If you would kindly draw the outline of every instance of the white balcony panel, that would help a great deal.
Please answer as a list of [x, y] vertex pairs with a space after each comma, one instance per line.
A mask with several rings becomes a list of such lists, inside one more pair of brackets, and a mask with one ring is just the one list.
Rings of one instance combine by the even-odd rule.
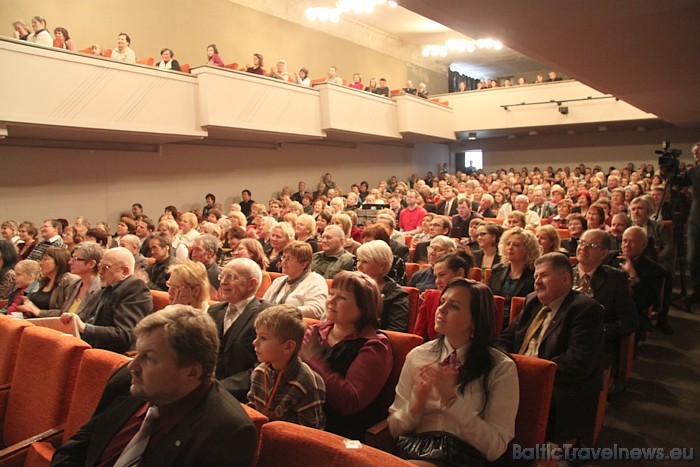
[[329, 139], [359, 142], [367, 142], [402, 139], [398, 129], [396, 103], [390, 99], [348, 87], [329, 83], [321, 83], [314, 86], [320, 93], [320, 110], [322, 128], [326, 131]]
[[408, 95], [398, 95], [393, 98], [397, 104], [397, 109], [399, 130], [405, 139], [412, 142], [427, 141], [452, 141], [456, 139], [454, 131], [454, 111], [450, 107], [433, 102], [426, 99]]
[[310, 88], [244, 72], [209, 66], [194, 68], [191, 73], [199, 79], [199, 102], [202, 127], [207, 128], [211, 139], [230, 139], [279, 143], [306, 140], [320, 139], [325, 136], [321, 129], [318, 91]]
[[[574, 80], [536, 85], [526, 85], [442, 95], [441, 98], [448, 99], [455, 113], [455, 132], [517, 128], [528, 128], [545, 126], [624, 121], [633, 121], [658, 118], [653, 114], [644, 112], [620, 100], [620, 101]], [[556, 101], [569, 108], [565, 116], [558, 111]], [[546, 102], [545, 104], [518, 106], [512, 104]], [[571, 99], [587, 99], [582, 101], [564, 102]], [[598, 98], [607, 96], [611, 98], [605, 99], [588, 99], [589, 97]], [[508, 111], [501, 107], [505, 105], [510, 105]]]
[[148, 143], [161, 143], [199, 139], [207, 136], [198, 123], [196, 107], [197, 79], [181, 73], [161, 71], [148, 66], [118, 63], [110, 60], [2, 38], [0, 44], [0, 101], [0, 122], [7, 125], [9, 136], [55, 139], [69, 139]]

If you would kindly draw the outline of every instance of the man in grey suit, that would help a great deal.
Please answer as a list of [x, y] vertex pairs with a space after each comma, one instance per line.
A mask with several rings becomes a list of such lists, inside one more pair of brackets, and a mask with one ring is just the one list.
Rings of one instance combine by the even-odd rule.
[[51, 466], [98, 465], [157, 467], [174, 466], [230, 466], [247, 467], [251, 465], [256, 445], [256, 429], [242, 407], [213, 377], [219, 343], [216, 327], [210, 317], [189, 306], [177, 305], [148, 316], [135, 329], [137, 355], [130, 363], [117, 370], [108, 383], [93, 417], [55, 453]]
[[153, 305], [151, 293], [145, 283], [133, 274], [135, 265], [134, 255], [126, 248], [118, 247], [106, 251], [99, 266], [99, 276], [103, 286], [102, 290], [93, 296], [80, 314], [64, 313], [61, 317], [62, 322], [67, 323], [74, 319], [77, 323], [81, 338], [93, 347], [109, 350], [118, 353], [123, 353], [131, 349], [135, 343], [133, 329], [144, 317], [152, 313]]
[[258, 300], [255, 295], [262, 281], [262, 271], [255, 262], [247, 258], [236, 258], [229, 262], [224, 268], [220, 277], [221, 281], [219, 295], [223, 301], [209, 308], [208, 312], [215, 322], [221, 343], [216, 368], [216, 377], [229, 392], [241, 402], [246, 402], [247, 394], [250, 388], [250, 374], [258, 363], [253, 345], [256, 336], [254, 322], [259, 312], [271, 305], [269, 303]]

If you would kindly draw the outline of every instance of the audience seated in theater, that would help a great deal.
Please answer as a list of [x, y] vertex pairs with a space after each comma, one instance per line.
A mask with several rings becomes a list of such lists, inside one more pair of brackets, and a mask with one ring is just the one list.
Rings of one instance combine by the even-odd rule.
[[345, 234], [342, 228], [336, 225], [328, 225], [323, 232], [320, 243], [321, 251], [314, 253], [310, 268], [327, 279], [331, 279], [342, 270], [349, 271], [354, 270], [356, 258], [342, 248], [345, 243]]
[[300, 85], [304, 86], [309, 87], [311, 86], [311, 82], [309, 76], [309, 72], [307, 68], [303, 67], [302, 67], [297, 74], [295, 71], [295, 82]]
[[[390, 433], [395, 437], [403, 435], [412, 440], [427, 439], [436, 432], [450, 434], [459, 451], [475, 449], [484, 460], [494, 461], [502, 455], [515, 435], [515, 420], [519, 403], [518, 375], [515, 364], [509, 356], [491, 346], [494, 306], [493, 294], [484, 284], [464, 279], [457, 279], [447, 285], [442, 294], [443, 304], [438, 308], [435, 327], [440, 337], [410, 351], [402, 370], [388, 421]], [[432, 461], [430, 457], [402, 455], [408, 459]], [[398, 443], [398, 451], [403, 454], [401, 438]], [[440, 465], [458, 465], [454, 463], [440, 463]]]
[[353, 82], [348, 84], [348, 86], [355, 89], [362, 90], [364, 89], [364, 84], [362, 83], [362, 79], [360, 74], [358, 73], [354, 73], [353, 76]]
[[134, 274], [146, 282], [148, 281], [147, 271], [148, 263], [145, 257], [139, 252], [141, 246], [140, 239], [135, 235], [129, 234], [121, 238], [121, 246], [129, 250], [134, 255], [135, 263], [135, 267]]
[[[339, 76], [337, 74], [337, 70], [336, 66], [330, 66], [327, 75], [326, 82], [329, 82], [334, 84], [341, 85], [343, 84], [343, 79]], [[326, 183], [327, 188], [330, 187]], [[336, 187], [335, 186], [334, 184], [332, 188]]]
[[[540, 219], [536, 212], [528, 209], [529, 201], [527, 195], [522, 194], [515, 197], [514, 206], [514, 211], [519, 211], [525, 215], [526, 227], [535, 228], [540, 227]], [[506, 215], [506, 219], [503, 224], [503, 228], [506, 229], [510, 227], [508, 215]]]
[[[160, 222], [158, 226], [158, 232], [167, 235], [170, 240], [171, 252], [170, 254], [173, 255], [178, 262], [182, 262], [188, 259], [189, 254], [187, 246], [181, 242], [178, 236], [179, 232], [178, 223], [172, 219], [167, 219]], [[152, 251], [150, 256], [153, 256]], [[149, 244], [149, 250], [150, 248], [150, 242]]]
[[200, 234], [197, 230], [198, 222], [197, 218], [192, 212], [186, 212], [181, 215], [180, 226], [180, 230], [177, 235], [177, 242], [183, 244], [187, 247], [192, 247], [195, 238]]
[[390, 89], [387, 85], [387, 80], [384, 78], [380, 78], [379, 82], [379, 86], [373, 91], [372, 92], [374, 93], [382, 96], [389, 97], [390, 93]]
[[462, 250], [456, 250], [455, 252], [440, 256], [436, 261], [434, 267], [434, 273], [436, 289], [425, 290], [421, 295], [421, 302], [415, 324], [414, 328], [412, 332], [423, 337], [426, 341], [435, 339], [438, 335], [435, 329], [435, 317], [436, 311], [440, 303], [440, 298], [441, 294], [445, 288], [452, 280], [460, 278], [466, 278], [474, 264], [474, 259], [470, 252]]
[[133, 220], [128, 217], [122, 217], [118, 223], [116, 229], [116, 234], [112, 238], [111, 247], [123, 246], [121, 244], [121, 240], [125, 235], [135, 234], [136, 228], [136, 224]]
[[433, 219], [435, 215], [434, 213], [426, 213], [422, 220], [420, 226], [419, 224], [418, 232], [413, 234], [413, 238], [411, 244], [414, 249], [417, 244], [426, 241], [430, 241], [431, 238], [430, 233], [430, 224]]
[[534, 84], [541, 84], [545, 82], [544, 75], [540, 73], [538, 73], [534, 82]]
[[377, 81], [375, 77], [371, 77], [373, 78], [370, 78], [369, 85], [364, 88], [364, 91], [369, 92], [376, 94], [378, 93], [376, 92], [378, 88]]
[[508, 223], [508, 229], [516, 227], [522, 228], [526, 228], [526, 219], [525, 214], [519, 211], [515, 210], [508, 214], [506, 222]]
[[366, 243], [375, 240], [381, 240], [389, 245], [393, 255], [393, 259], [391, 267], [389, 271], [386, 275], [397, 283], [402, 286], [407, 283], [405, 262], [403, 258], [405, 252], [406, 258], [408, 255], [408, 249], [403, 245], [398, 244], [390, 239], [388, 228], [384, 224], [377, 223], [368, 226], [363, 229], [361, 236], [362, 243]]
[[217, 262], [217, 258], [219, 257], [220, 241], [217, 236], [206, 234], [202, 234], [195, 239], [191, 252], [192, 260], [201, 264], [205, 267], [210, 288], [208, 293], [214, 300], [218, 299], [218, 289], [220, 285], [219, 277], [222, 271]]
[[260, 242], [256, 239], [246, 238], [239, 241], [237, 246], [232, 255], [235, 258], [245, 258], [250, 259], [257, 264], [262, 271], [266, 271], [269, 264], [269, 261]]
[[557, 73], [554, 71], [550, 71], [547, 79], [546, 82], [549, 82], [562, 81], [562, 78], [557, 76]]
[[46, 19], [40, 16], [34, 16], [31, 20], [31, 28], [33, 29], [33, 33], [29, 34], [27, 41], [34, 43], [47, 46], [53, 46], [53, 41], [50, 34], [47, 30], [47, 24]]
[[393, 357], [389, 339], [383, 334], [377, 332], [381, 307], [381, 293], [376, 283], [368, 276], [360, 272], [342, 271], [334, 278], [326, 308], [326, 321], [311, 326], [307, 329], [301, 353], [302, 359], [324, 379], [327, 391], [325, 409], [327, 420], [326, 430], [351, 439], [363, 440], [366, 429], [380, 421], [382, 401], [378, 397], [389, 377], [393, 364]]
[[569, 253], [561, 249], [561, 240], [557, 229], [551, 225], [544, 225], [537, 228], [536, 232], [536, 236], [541, 249], [541, 254], [544, 254], [552, 252], [556, 252]]
[[576, 256], [577, 246], [580, 238], [587, 229], [587, 221], [583, 215], [576, 213], [568, 216], [567, 227], [569, 231], [569, 238], [562, 239], [561, 244], [561, 248], [565, 251], [568, 256]]
[[31, 27], [23, 20], [16, 20], [12, 23], [13, 27], [13, 37], [16, 39], [27, 41], [32, 33]]
[[322, 319], [325, 311], [325, 304], [328, 293], [328, 287], [324, 278], [310, 269], [312, 254], [311, 248], [306, 242], [293, 241], [285, 247], [283, 254], [282, 273], [286, 275], [276, 278], [265, 293], [264, 300], [274, 304], [286, 304], [296, 306], [306, 318]]
[[404, 94], [417, 95], [418, 90], [414, 87], [412, 82], [411, 80], [407, 80], [404, 88], [402, 88], [402, 93]]
[[105, 229], [101, 227], [96, 227], [88, 230], [85, 236], [85, 241], [98, 243], [101, 246], [106, 249], [109, 248], [111, 242], [111, 238]]
[[383, 300], [380, 316], [380, 327], [387, 330], [403, 332], [408, 332], [409, 312], [409, 304], [408, 293], [395, 281], [388, 276], [393, 264], [394, 256], [388, 244], [380, 240], [374, 240], [363, 243], [357, 251], [357, 269], [374, 279], [381, 292]]
[[609, 227], [605, 223], [605, 212], [601, 205], [594, 204], [589, 207], [586, 215], [587, 225], [588, 230], [599, 229], [605, 231], [609, 231]]
[[7, 296], [7, 302], [0, 310], [0, 314], [5, 314], [20, 313], [19, 306], [25, 303], [25, 296], [36, 291], [39, 286], [37, 279], [39, 275], [39, 264], [31, 260], [21, 260], [14, 265], [13, 272], [13, 288]]
[[277, 62], [275, 67], [270, 69], [268, 76], [277, 79], [287, 82], [291, 81], [290, 80], [290, 75], [287, 69], [287, 64], [286, 60], [281, 59], [277, 61]]
[[457, 92], [463, 92], [467, 91], [467, 86], [465, 81], [459, 81], [458, 85], [458, 89]]
[[267, 268], [268, 271], [273, 272], [282, 272], [282, 264], [283, 252], [286, 246], [295, 239], [295, 234], [294, 229], [288, 222], [279, 222], [274, 224], [271, 230], [270, 240], [271, 248], [270, 252], [268, 256], [270, 262]]
[[449, 237], [442, 235], [438, 235], [430, 241], [428, 252], [428, 263], [430, 267], [420, 270], [413, 274], [408, 283], [408, 286], [418, 288], [421, 293], [429, 289], [437, 289], [435, 281], [434, 270], [435, 263], [441, 256], [453, 253], [458, 249], [457, 244]]
[[[251, 388], [247, 396], [249, 405], [265, 415], [272, 421], [282, 420], [322, 430], [325, 426], [326, 418], [322, 408], [325, 402], [325, 383], [322, 377], [301, 360], [299, 356], [306, 328], [300, 309], [290, 305], [274, 305], [260, 312], [255, 321], [256, 338], [254, 344], [258, 359], [261, 363], [251, 373]], [[276, 381], [274, 389], [269, 390], [268, 381]]]
[[55, 316], [60, 314], [61, 309], [70, 307], [71, 303], [66, 303], [74, 290], [80, 277], [70, 273], [70, 267], [69, 262], [71, 258], [70, 252], [64, 248], [50, 247], [45, 250], [39, 264], [41, 275], [39, 281], [39, 286], [34, 293], [28, 295], [19, 309], [32, 317], [40, 316], [41, 310], [45, 310], [43, 316]]
[[171, 244], [170, 237], [164, 233], [158, 233], [149, 238], [149, 244], [151, 252], [151, 257], [155, 259], [154, 263], [148, 266], [146, 271], [148, 276], [148, 288], [153, 290], [168, 291], [167, 283], [169, 276], [168, 270], [171, 265], [178, 262], [171, 254]]
[[[243, 409], [213, 377], [219, 341], [214, 323], [198, 310], [185, 306], [176, 306], [145, 318], [135, 329], [137, 354], [134, 359], [115, 373], [109, 381], [96, 411], [88, 422], [62, 446], [57, 449], [53, 459], [54, 465], [81, 465], [94, 464], [117, 465], [157, 465], [161, 466], [224, 465], [250, 466], [255, 455], [256, 429]], [[170, 423], [161, 430], [154, 431], [148, 443], [138, 443], [137, 433], [145, 418], [152, 416], [154, 411], [160, 421]]]
[[19, 235], [19, 227], [17, 223], [13, 220], [9, 220], [2, 222], [1, 227], [2, 231], [1, 232], [3, 238], [14, 246], [17, 253], [22, 243], [22, 240]]
[[137, 323], [154, 310], [151, 293], [144, 282], [133, 275], [134, 265], [133, 254], [124, 248], [118, 247], [106, 251], [100, 263], [99, 276], [103, 287], [94, 297], [80, 314], [66, 313], [61, 315], [62, 322], [67, 323], [75, 319], [82, 339], [95, 348], [100, 348], [119, 353], [123, 353], [133, 348], [135, 342], [133, 330]]
[[542, 219], [546, 219], [555, 214], [555, 206], [550, 203], [546, 200], [546, 195], [544, 190], [540, 188], [541, 189], [535, 189], [532, 194], [533, 198], [533, 202], [528, 208], [533, 211]]
[[207, 65], [214, 66], [224, 67], [225, 65], [219, 54], [218, 48], [215, 44], [211, 44], [207, 46]]
[[477, 250], [480, 248], [477, 239], [477, 235], [478, 227], [486, 221], [482, 218], [474, 218], [469, 224], [468, 234], [467, 238], [461, 241], [462, 246], [472, 252]]
[[64, 27], [58, 27], [54, 29], [54, 39], [53, 43], [55, 47], [61, 48], [66, 50], [77, 51], [77, 48], [74, 41], [70, 37], [69, 33]]
[[306, 214], [299, 215], [295, 224], [295, 231], [297, 240], [305, 242], [311, 246], [314, 253], [315, 253], [319, 250], [318, 243], [315, 237], [317, 230], [317, 219], [321, 219], [321, 215], [320, 211], [316, 220], [312, 215]]
[[55, 219], [47, 219], [42, 224], [40, 230], [43, 241], [39, 242], [33, 249], [28, 258], [37, 261], [41, 260], [46, 249], [50, 247], [66, 248], [61, 236], [62, 232], [62, 223]]
[[351, 254], [355, 255], [356, 251], [360, 247], [360, 243], [354, 240], [351, 236], [352, 222], [348, 214], [343, 212], [332, 215], [334, 216], [331, 219], [331, 225], [336, 225], [342, 228], [345, 235], [345, 243], [343, 246], [344, 249]]
[[591, 198], [590, 193], [586, 190], [581, 190], [576, 194], [577, 205], [574, 207], [573, 212], [579, 213], [585, 216], [586, 215], [591, 204]]
[[136, 63], [136, 55], [134, 51], [130, 48], [131, 40], [129, 35], [125, 33], [120, 33], [117, 38], [117, 47], [114, 49], [112, 49], [111, 59], [117, 61], [127, 63]]
[[565, 198], [560, 200], [557, 204], [557, 215], [549, 217], [549, 223], [553, 226], [558, 229], [565, 229], [569, 226], [567, 225], [571, 212], [572, 204], [570, 199]]
[[142, 216], [141, 219], [136, 222], [136, 226], [135, 235], [139, 238], [140, 244], [140, 248], [139, 253], [145, 257], [150, 257], [150, 248], [149, 244], [147, 240], [149, 236], [153, 233], [155, 229], [155, 225], [152, 219], [146, 216]]
[[491, 194], [487, 193], [482, 195], [477, 212], [479, 214], [485, 218], [496, 218], [496, 213], [492, 210], [495, 200]]
[[395, 229], [396, 227], [396, 219], [393, 213], [385, 209], [381, 209], [377, 215], [376, 223], [386, 227], [391, 240], [392, 251], [406, 262], [409, 260], [409, 249], [405, 244], [405, 237], [403, 233]]
[[496, 347], [504, 351], [555, 361], [557, 365], [546, 439], [559, 445], [574, 439], [590, 443], [599, 395], [602, 388], [601, 365], [603, 346], [603, 314], [600, 304], [592, 298], [572, 289], [572, 269], [569, 258], [559, 253], [548, 253], [535, 261], [535, 292], [527, 297], [522, 311], [511, 325], [502, 332], [496, 343]]
[[428, 99], [429, 95], [426, 84], [421, 82], [419, 85], [416, 96], [421, 98]]
[[202, 263], [191, 261], [185, 261], [187, 262], [171, 265], [168, 271], [170, 275], [168, 282], [168, 293], [170, 306], [175, 305], [187, 305], [204, 312], [208, 311], [211, 286], [207, 276], [207, 271]]
[[180, 71], [180, 66], [177, 60], [174, 59], [174, 52], [169, 48], [163, 48], [160, 52], [161, 57], [162, 61], [158, 62], [156, 66], [160, 69], [167, 70]]
[[222, 301], [210, 307], [208, 313], [215, 321], [221, 343], [216, 368], [216, 377], [229, 392], [241, 402], [246, 402], [250, 386], [251, 374], [256, 365], [257, 360], [253, 344], [255, 337], [254, 321], [258, 313], [271, 304], [257, 299], [255, 295], [262, 281], [262, 271], [255, 262], [247, 258], [235, 258], [226, 264], [221, 275], [220, 297]]
[[7, 299], [12, 291], [15, 288], [14, 275], [15, 277], [14, 268], [19, 259], [16, 248], [10, 241], [4, 240], [0, 240], [0, 300]]
[[501, 257], [498, 250], [499, 241], [503, 232], [503, 228], [497, 224], [490, 222], [485, 222], [478, 226], [477, 231], [477, 242], [480, 248], [472, 252], [475, 260], [475, 266], [484, 270], [492, 268], [501, 263]]
[[508, 325], [510, 317], [510, 304], [512, 296], [525, 297], [534, 291], [534, 262], [542, 254], [536, 236], [528, 230], [518, 227], [514, 227], [504, 232], [499, 242], [499, 252], [501, 259], [501, 263], [493, 268], [488, 284], [493, 294], [505, 297], [503, 318], [504, 327]]
[[[452, 225], [449, 217], [437, 215], [431, 220], [429, 227], [429, 234], [432, 239], [440, 235], [449, 237], [452, 229]], [[430, 244], [429, 240], [416, 244], [414, 241], [415, 249], [413, 257], [413, 262], [421, 264], [426, 264], [428, 261], [428, 251]]]
[[90, 48], [90, 53], [93, 55], [100, 56], [104, 56], [104, 49], [102, 45], [98, 44], [92, 44]]
[[19, 259], [29, 259], [30, 255], [39, 242], [37, 238], [39, 233], [36, 224], [28, 221], [25, 221], [19, 224], [18, 233], [20, 240], [17, 244]]

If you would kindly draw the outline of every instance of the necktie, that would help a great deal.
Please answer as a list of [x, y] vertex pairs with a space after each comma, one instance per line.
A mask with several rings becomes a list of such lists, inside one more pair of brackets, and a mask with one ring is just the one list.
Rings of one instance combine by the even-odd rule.
[[235, 320], [238, 313], [236, 308], [232, 305], [230, 305], [226, 312], [224, 317], [223, 328], [223, 332], [225, 335]]
[[461, 365], [456, 350], [454, 350], [443, 360], [442, 365], [444, 366], [451, 365], [458, 369]]
[[150, 439], [154, 423], [158, 417], [158, 408], [152, 405], [148, 410], [140, 429], [127, 445], [115, 463], [113, 467], [126, 467], [136, 465], [141, 459]]
[[583, 293], [589, 295], [591, 295], [590, 286], [590, 277], [588, 274], [584, 274], [579, 278], [578, 285], [578, 290]]
[[537, 335], [545, 320], [547, 313], [551, 311], [551, 308], [548, 306], [543, 306], [533, 320], [526, 332], [525, 337], [521, 346], [518, 352], [519, 354], [523, 354], [528, 350], [529, 344], [533, 337]]
[[445, 211], [444, 215], [449, 215], [451, 208], [451, 206], [452, 202], [450, 201], [451, 202], [447, 202], [445, 207]]

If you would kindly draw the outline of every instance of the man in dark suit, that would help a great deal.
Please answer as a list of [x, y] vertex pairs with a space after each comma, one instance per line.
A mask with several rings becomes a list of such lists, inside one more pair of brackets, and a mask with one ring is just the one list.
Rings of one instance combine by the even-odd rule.
[[554, 205], [553, 205], [547, 201], [544, 190], [540, 189], [536, 189], [533, 193], [533, 202], [529, 209], [537, 213], [540, 219], [545, 219], [556, 214]]
[[306, 188], [305, 182], [299, 180], [298, 185], [298, 191], [292, 194], [291, 197], [292, 201], [300, 202], [301, 204], [305, 194], [307, 193]]
[[504, 351], [550, 360], [557, 364], [552, 400], [549, 417], [547, 440], [560, 444], [568, 440], [590, 438], [594, 424], [598, 396], [602, 387], [601, 364], [603, 348], [603, 317], [600, 305], [593, 299], [572, 289], [572, 270], [568, 257], [559, 253], [547, 253], [535, 261], [535, 291], [526, 298], [523, 310], [509, 327], [503, 331], [496, 343], [496, 347]]
[[117, 353], [123, 353], [131, 349], [134, 344], [133, 328], [145, 317], [153, 312], [153, 305], [151, 293], [145, 283], [133, 274], [135, 262], [133, 254], [125, 248], [117, 247], [106, 251], [99, 267], [99, 275], [104, 288], [98, 293], [92, 296], [80, 315], [65, 312], [60, 319], [65, 323], [75, 319], [82, 339], [95, 348], [110, 350]]
[[436, 212], [440, 215], [448, 216], [451, 217], [457, 214], [458, 211], [457, 206], [457, 199], [454, 190], [450, 185], [446, 185], [443, 192], [444, 196], [444, 200], [439, 203], [436, 207]]
[[492, 210], [492, 207], [494, 202], [494, 198], [491, 194], [487, 193], [482, 196], [481, 200], [478, 205], [477, 212], [485, 218], [497, 218], [497, 213]]
[[215, 321], [221, 343], [216, 370], [216, 377], [229, 392], [241, 402], [246, 402], [248, 390], [250, 389], [250, 374], [258, 363], [253, 345], [256, 336], [254, 322], [259, 312], [271, 304], [257, 300], [255, 295], [261, 283], [262, 271], [255, 262], [247, 258], [236, 258], [229, 262], [222, 271], [219, 295], [223, 301], [209, 308], [208, 313]]
[[135, 329], [137, 356], [113, 375], [92, 418], [69, 440], [54, 453], [51, 466], [86, 465], [193, 466], [251, 466], [256, 444], [256, 429], [242, 407], [214, 378], [219, 340], [215, 325], [207, 315], [189, 306], [178, 305], [146, 317]]
[[469, 225], [473, 219], [483, 219], [482, 215], [477, 213], [472, 210], [472, 204], [467, 198], [463, 198], [458, 201], [458, 214], [452, 217], [452, 228], [449, 236], [455, 238], [469, 238]]
[[627, 274], [623, 271], [603, 264], [608, 258], [610, 250], [611, 236], [603, 230], [597, 229], [585, 231], [577, 244], [576, 255], [578, 264], [574, 274], [574, 282], [578, 290], [592, 297], [603, 306], [603, 317], [605, 337], [605, 364], [614, 366], [618, 360], [618, 353], [621, 337], [636, 331], [638, 326], [636, 309], [632, 298]]

